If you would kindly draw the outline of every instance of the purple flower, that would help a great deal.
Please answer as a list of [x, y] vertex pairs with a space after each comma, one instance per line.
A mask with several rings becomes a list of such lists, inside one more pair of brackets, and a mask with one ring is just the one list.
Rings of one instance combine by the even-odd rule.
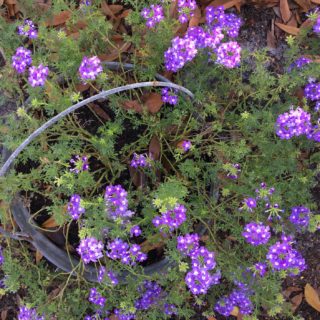
[[245, 226], [242, 235], [246, 240], [249, 243], [255, 246], [265, 244], [269, 241], [270, 237], [271, 237], [270, 228], [269, 226], [264, 226], [261, 222], [255, 223], [256, 222], [251, 222]]
[[257, 207], [257, 203], [255, 198], [252, 198], [248, 197], [250, 198], [245, 198], [243, 202], [243, 207], [240, 209], [244, 209], [248, 211], [249, 212], [253, 212], [253, 209]]
[[71, 196], [71, 197], [67, 207], [68, 212], [70, 215], [74, 220], [78, 220], [81, 215], [85, 212], [85, 210], [82, 206], [81, 208], [81, 199], [79, 195], [75, 194]]
[[269, 196], [270, 196], [275, 192], [275, 188], [273, 187], [272, 187], [268, 189], [266, 183], [264, 182], [263, 181], [260, 185], [260, 189], [256, 189], [255, 191], [257, 195], [256, 199], [257, 198], [259, 200], [261, 199], [265, 201], [269, 201]]
[[228, 68], [233, 68], [239, 65], [240, 64], [241, 56], [241, 48], [239, 44], [237, 42], [231, 41], [232, 42], [227, 42], [220, 45], [216, 50], [217, 58], [216, 63], [220, 64]]
[[253, 267], [254, 271], [254, 274], [259, 274], [259, 276], [263, 277], [267, 271], [267, 264], [263, 262], [258, 262], [260, 263], [256, 263]]
[[276, 123], [276, 134], [282, 139], [289, 139], [295, 136], [299, 136], [303, 134], [308, 134], [311, 129], [311, 124], [310, 120], [312, 116], [301, 108], [299, 106], [296, 110], [292, 109], [287, 113], [282, 114], [278, 116]]
[[201, 294], [206, 294], [212, 284], [212, 277], [208, 271], [204, 269], [195, 268], [188, 272], [185, 278], [185, 281], [188, 287], [192, 293], [196, 295]]
[[36, 310], [37, 309], [28, 308], [25, 306], [21, 306], [19, 309], [18, 320], [43, 320], [45, 319], [44, 316], [38, 316]]
[[29, 75], [28, 79], [29, 83], [32, 87], [40, 86], [44, 86], [45, 82], [47, 79], [49, 73], [49, 69], [48, 67], [44, 67], [41, 63], [38, 67], [33, 66], [29, 68]]
[[237, 164], [232, 164], [232, 171], [228, 172], [227, 177], [234, 180], [237, 179], [238, 179], [238, 177], [241, 172], [241, 168], [240, 164], [236, 163]]
[[37, 38], [38, 34], [38, 33], [34, 24], [31, 20], [27, 19], [28, 20], [25, 20], [23, 25], [18, 27], [18, 34], [21, 35], [28, 37], [31, 39]]
[[215, 7], [211, 6], [208, 6], [206, 9], [206, 20], [208, 24], [219, 24], [217, 25], [223, 24], [225, 20], [225, 16], [224, 7], [222, 6]]
[[92, 261], [92, 262], [96, 262], [101, 258], [103, 257], [103, 243], [95, 238], [91, 237], [87, 237], [89, 238], [81, 239], [79, 247], [78, 246], [77, 251], [81, 257], [81, 258], [85, 264], [86, 264]]
[[160, 230], [162, 230], [166, 229], [166, 227], [171, 231], [172, 231], [180, 226], [186, 219], [186, 209], [183, 205], [179, 204], [177, 204], [173, 210], [169, 210], [162, 214], [162, 216], [156, 216], [152, 221], [155, 227], [160, 228]]
[[110, 185], [106, 187], [105, 195], [105, 199], [107, 211], [108, 214], [111, 219], [124, 218], [129, 218], [135, 213], [129, 210], [128, 211], [128, 206], [127, 193], [122, 187], [121, 185]]
[[107, 272], [105, 267], [101, 266], [98, 271], [98, 276], [97, 278], [99, 283], [101, 283], [105, 280], [108, 280], [105, 282], [108, 282], [112, 284], [114, 286], [118, 284], [119, 282], [117, 277], [115, 273], [111, 271], [109, 271]]
[[214, 310], [218, 312], [220, 314], [226, 317], [228, 317], [231, 313], [234, 308], [234, 306], [231, 300], [227, 296], [223, 296], [225, 297], [220, 298], [216, 304], [215, 305]]
[[201, 246], [201, 247], [195, 250], [190, 254], [191, 260], [191, 264], [193, 269], [201, 269], [210, 270], [214, 269], [216, 265], [214, 252], [208, 251], [205, 247]]
[[304, 94], [306, 98], [312, 101], [315, 101], [320, 99], [320, 83], [310, 83], [306, 85], [304, 89]]
[[302, 206], [298, 206], [296, 207], [292, 207], [291, 212], [291, 214], [289, 218], [290, 222], [299, 228], [304, 228], [308, 227], [310, 219], [310, 210], [306, 207]]
[[230, 38], [234, 38], [238, 37], [240, 28], [242, 24], [242, 22], [241, 18], [236, 15], [232, 13], [228, 14], [226, 14], [225, 17], [224, 21], [221, 23], [221, 27], [227, 32], [227, 34]]
[[168, 88], [163, 88], [161, 92], [162, 94], [162, 100], [165, 104], [166, 103], [173, 105], [176, 105], [178, 102], [177, 90], [172, 90]]
[[135, 168], [142, 167], [150, 167], [150, 162], [149, 164], [146, 155], [142, 154], [139, 155], [135, 153], [133, 155], [133, 160], [132, 158], [130, 166]]
[[85, 81], [90, 80], [95, 80], [99, 73], [101, 73], [103, 70], [100, 59], [96, 56], [89, 58], [85, 56], [82, 60], [79, 70], [80, 78]]
[[281, 242], [277, 242], [269, 248], [268, 254], [266, 256], [269, 261], [274, 269], [278, 271], [281, 270], [296, 269], [300, 272], [306, 269], [306, 265], [304, 260], [299, 252], [293, 249], [290, 240], [292, 239], [284, 237]]
[[147, 310], [158, 303], [161, 300], [162, 290], [159, 284], [158, 284], [154, 281], [144, 281], [143, 285], [138, 288], [138, 292], [140, 293], [140, 298], [136, 300], [135, 307], [139, 310]]
[[314, 140], [316, 142], [320, 142], [320, 135], [319, 118], [318, 120], [318, 124], [314, 126], [312, 126], [310, 132], [307, 133], [307, 138], [310, 140]]
[[194, 0], [178, 0], [178, 8], [179, 18], [180, 23], [186, 23], [193, 14], [192, 10], [193, 11], [197, 8], [196, 1]]
[[310, 59], [305, 57], [301, 57], [297, 59], [288, 67], [288, 72], [291, 72], [293, 68], [301, 69], [306, 65], [311, 63], [313, 61]]
[[109, 243], [107, 247], [109, 251], [106, 255], [113, 260], [120, 259], [123, 264], [134, 265], [138, 262], [142, 262], [146, 260], [147, 259], [147, 255], [142, 252], [140, 246], [136, 244], [133, 244], [130, 248], [129, 244], [120, 239], [115, 239], [115, 240]]
[[164, 15], [162, 6], [158, 5], [151, 5], [150, 8], [144, 8], [141, 13], [141, 16], [145, 19], [147, 20], [146, 25], [149, 28], [153, 28], [153, 27], [164, 19]]
[[184, 236], [178, 236], [177, 239], [177, 249], [182, 253], [186, 255], [190, 255], [193, 251], [197, 250], [199, 246], [199, 239], [200, 241], [198, 234], [187, 234]]
[[116, 309], [115, 308], [114, 313], [117, 317], [118, 320], [132, 320], [136, 319], [135, 315], [132, 313], [128, 313], [122, 310]]
[[19, 73], [23, 73], [26, 69], [28, 66], [32, 64], [31, 51], [22, 47], [18, 47], [14, 56], [12, 56], [12, 65], [15, 70]]
[[170, 316], [175, 315], [177, 315], [177, 308], [174, 304], [170, 304], [166, 303], [164, 305], [164, 312], [165, 314]]
[[131, 237], [137, 237], [141, 235], [142, 233], [142, 232], [139, 226], [137, 225], [134, 226], [130, 229], [130, 233]]
[[320, 16], [318, 16], [316, 21], [314, 25], [313, 26], [313, 31], [316, 33], [320, 33]]
[[90, 290], [90, 294], [88, 299], [89, 301], [90, 302], [101, 307], [105, 307], [104, 306], [106, 302], [106, 298], [101, 295], [97, 290], [96, 288], [91, 288]]
[[188, 140], [186, 140], [182, 142], [182, 147], [184, 150], [186, 152], [190, 150], [192, 146], [191, 142]]
[[243, 315], [247, 315], [252, 313], [253, 309], [253, 305], [246, 292], [241, 290], [233, 290], [229, 297], [230, 300], [233, 305], [238, 307], [241, 314]]
[[165, 63], [165, 68], [169, 71], [177, 72], [180, 69], [188, 62], [193, 60], [197, 53], [198, 52], [196, 48], [196, 42], [187, 37], [182, 38], [176, 37], [171, 41], [171, 47], [164, 53]]
[[89, 157], [85, 156], [80, 157], [79, 155], [75, 155], [70, 161], [70, 163], [72, 167], [70, 170], [70, 171], [75, 173], [77, 174], [81, 171], [88, 171], [89, 167], [88, 158]]

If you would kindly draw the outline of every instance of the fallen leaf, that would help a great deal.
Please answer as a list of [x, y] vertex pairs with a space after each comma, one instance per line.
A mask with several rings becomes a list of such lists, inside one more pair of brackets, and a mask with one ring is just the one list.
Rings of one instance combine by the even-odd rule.
[[315, 289], [309, 284], [306, 284], [304, 292], [307, 303], [320, 313], [320, 301], [319, 296]]
[[112, 19], [116, 19], [116, 17], [108, 4], [104, 1], [101, 4], [101, 8], [103, 13], [107, 16], [111, 17]]
[[143, 95], [141, 98], [148, 111], [153, 114], [157, 113], [160, 109], [162, 107], [163, 103], [162, 99], [161, 94], [153, 92]]
[[82, 92], [90, 88], [90, 85], [88, 84], [84, 84], [80, 83], [80, 84], [75, 85], [75, 90], [79, 92]]
[[45, 23], [46, 26], [52, 26], [54, 27], [65, 23], [69, 20], [71, 16], [71, 12], [69, 11], [61, 11], [61, 12], [55, 15], [50, 19], [48, 19]]
[[122, 105], [126, 110], [133, 110], [139, 113], [141, 113], [143, 111], [143, 107], [142, 106], [138, 100], [127, 100], [123, 102]]
[[[7, 318], [8, 313], [8, 309], [4, 309], [6, 310], [2, 310], [1, 313], [1, 320], [6, 320]], [[0, 0], [0, 4], [1, 6], [1, 2]]]
[[212, 316], [210, 316], [206, 318], [208, 319], [206, 320], [216, 320], [216, 318]]
[[291, 12], [288, 4], [288, 0], [280, 0], [280, 3], [279, 3], [281, 15], [283, 22], [286, 23], [290, 20], [291, 14]]
[[43, 257], [43, 254], [38, 250], [36, 250], [36, 258], [35, 256], [36, 260], [36, 264], [38, 265]]
[[224, 6], [225, 9], [231, 8], [237, 4], [241, 3], [241, 0], [215, 0], [211, 2], [210, 2], [208, 6], [213, 6], [215, 7], [220, 6]]
[[4, 0], [0, 0], [0, 6], [2, 6], [4, 2]]
[[154, 160], [158, 160], [160, 159], [161, 147], [160, 142], [157, 136], [154, 135], [151, 140], [149, 146], [149, 156]]
[[298, 292], [303, 290], [302, 288], [298, 287], [291, 286], [291, 287], [286, 288], [282, 293], [285, 298], [289, 299], [290, 295], [294, 292]]
[[195, 10], [194, 9], [194, 13], [189, 22], [189, 27], [193, 27], [198, 26], [201, 18], [201, 11], [198, 6], [197, 6]]
[[123, 8], [123, 5], [108, 5], [110, 9], [113, 13], [115, 15], [120, 12]]
[[270, 49], [275, 49], [276, 47], [276, 42], [277, 44], [274, 31], [274, 21], [272, 18], [271, 27], [271, 31], [268, 30], [267, 33], [267, 47], [272, 48]]
[[311, 8], [311, 4], [310, 0], [293, 0], [302, 8], [303, 12], [306, 12], [310, 10]]
[[238, 307], [234, 307], [230, 314], [237, 317], [239, 314], [239, 308]]
[[48, 229], [46, 228], [51, 228], [59, 226], [55, 220], [53, 216], [52, 216], [44, 222], [41, 226], [43, 228]]
[[320, 0], [311, 0], [311, 2], [316, 4], [320, 4]]
[[299, 34], [300, 30], [299, 28], [291, 26], [286, 25], [281, 23], [275, 22], [275, 25], [282, 30], [289, 34], [297, 36]]
[[129, 174], [130, 172], [131, 179], [133, 183], [137, 188], [142, 187], [145, 185], [145, 176], [144, 172], [141, 171], [136, 168], [129, 166]]
[[121, 45], [119, 49], [114, 50], [109, 54], [102, 54], [97, 57], [99, 57], [101, 61], [113, 61], [117, 59], [121, 53], [125, 52], [130, 48], [131, 44], [130, 42], [127, 42]]
[[110, 117], [100, 106], [93, 103], [90, 103], [89, 105], [92, 110], [101, 118], [104, 120], [108, 121], [112, 119]]
[[295, 296], [291, 299], [290, 300], [292, 304], [291, 307], [293, 312], [295, 312], [297, 308], [298, 308], [302, 301], [303, 297], [303, 293], [301, 293]]

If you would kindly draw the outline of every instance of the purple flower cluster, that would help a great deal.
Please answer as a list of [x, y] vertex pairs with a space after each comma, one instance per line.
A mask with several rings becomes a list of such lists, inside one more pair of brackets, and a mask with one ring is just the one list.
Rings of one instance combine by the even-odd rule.
[[67, 207], [68, 212], [72, 218], [72, 219], [77, 220], [79, 219], [81, 215], [85, 212], [85, 210], [81, 205], [81, 198], [79, 195], [75, 194], [71, 196], [71, 197]]
[[[276, 134], [282, 139], [289, 139], [295, 136], [299, 136], [303, 134], [308, 134], [311, 129], [311, 124], [310, 120], [312, 116], [301, 108], [299, 106], [296, 110], [292, 109], [288, 112], [279, 115], [276, 122]], [[320, 90], [319, 93], [320, 95]]]
[[260, 222], [256, 223], [257, 222], [251, 222], [245, 226], [242, 235], [246, 240], [249, 243], [255, 246], [266, 244], [269, 240], [271, 236], [270, 229], [270, 227], [264, 225]]
[[28, 19], [24, 21], [24, 24], [18, 27], [18, 34], [21, 35], [28, 37], [31, 39], [37, 38], [38, 34], [37, 30], [34, 24], [31, 20]]
[[147, 259], [147, 255], [141, 251], [141, 247], [140, 246], [136, 244], [132, 244], [131, 246], [127, 243], [120, 239], [115, 239], [115, 240], [109, 243], [107, 247], [109, 251], [108, 253], [107, 251], [107, 256], [113, 260], [120, 259], [123, 264], [132, 265], [136, 265], [137, 262], [142, 262], [146, 260]]
[[313, 31], [316, 33], [320, 33], [320, 16], [318, 16], [314, 25], [313, 26]]
[[318, 82], [316, 83], [309, 83], [305, 86], [304, 90], [304, 94], [306, 98], [312, 101], [320, 100], [320, 83]]
[[2, 265], [4, 261], [4, 257], [1, 247], [0, 249], [0, 265]]
[[81, 257], [81, 258], [85, 264], [89, 263], [90, 262], [96, 262], [101, 258], [103, 257], [103, 243], [92, 237], [88, 237], [88, 238], [81, 239], [80, 244], [77, 249], [77, 251]]
[[304, 228], [308, 227], [310, 219], [310, 210], [306, 207], [302, 206], [298, 206], [296, 207], [292, 207], [291, 212], [291, 214], [289, 218], [290, 222], [299, 228]]
[[270, 247], [267, 256], [266, 256], [272, 266], [274, 270], [285, 270], [296, 269], [300, 272], [306, 269], [306, 264], [304, 259], [299, 252], [292, 247], [292, 241], [290, 237], [283, 236], [281, 242], [279, 241]]
[[250, 198], [245, 198], [243, 202], [243, 207], [242, 205], [241, 210], [244, 209], [248, 211], [249, 212], [253, 212], [253, 208], [254, 210], [257, 206], [257, 203], [255, 198], [254, 198], [248, 197]]
[[240, 164], [236, 163], [234, 164], [232, 164], [233, 169], [231, 170], [233, 171], [228, 172], [227, 177], [234, 180], [237, 179], [238, 179], [238, 177], [241, 172], [241, 168]]
[[162, 289], [161, 289], [160, 285], [153, 281], [144, 281], [143, 285], [138, 288], [138, 292], [141, 294], [140, 298], [136, 300], [135, 307], [139, 310], [146, 310], [155, 305], [160, 301], [162, 293]]
[[177, 239], [177, 248], [182, 254], [186, 255], [190, 255], [191, 253], [199, 248], [199, 239], [200, 241], [198, 234], [187, 234], [184, 236], [178, 236]]
[[196, 46], [196, 42], [186, 36], [183, 38], [175, 37], [171, 43], [171, 47], [164, 53], [165, 63], [165, 68], [169, 71], [176, 72], [184, 66], [187, 62], [192, 61], [198, 52]]
[[80, 78], [84, 81], [91, 80], [95, 80], [96, 78], [103, 70], [100, 59], [96, 56], [89, 58], [85, 56], [83, 58], [81, 63], [79, 69]]
[[119, 282], [117, 277], [114, 272], [110, 271], [107, 271], [105, 267], [101, 266], [98, 271], [98, 276], [97, 278], [99, 283], [102, 283], [106, 278], [107, 282], [109, 282], [114, 286], [118, 284]]
[[242, 24], [242, 20], [239, 17], [232, 13], [228, 14], [224, 12], [224, 7], [222, 6], [216, 7], [208, 6], [206, 9], [206, 20], [209, 25], [214, 25], [215, 28], [220, 28], [224, 30], [230, 38], [234, 38], [238, 36], [239, 35], [239, 31]]
[[260, 184], [260, 188], [255, 190], [255, 191], [257, 195], [256, 199], [260, 200], [261, 199], [265, 201], [269, 201], [269, 197], [275, 192], [275, 188], [271, 187], [272, 188], [267, 188], [267, 186], [265, 182], [263, 182]]
[[29, 83], [32, 87], [40, 86], [44, 86], [45, 83], [47, 79], [49, 72], [49, 68], [44, 66], [41, 64], [37, 67], [33, 66], [29, 68], [29, 75], [28, 79]]
[[190, 141], [188, 140], [184, 140], [182, 143], [182, 147], [185, 152], [189, 151], [191, 149], [192, 145]]
[[173, 105], [176, 105], [178, 102], [177, 90], [172, 90], [168, 88], [164, 88], [161, 90], [162, 96], [162, 100], [165, 104], [166, 103]]
[[32, 64], [31, 51], [22, 47], [18, 47], [14, 56], [12, 56], [12, 65], [15, 70], [19, 73], [23, 73], [26, 69], [26, 68]]
[[145, 20], [146, 18], [146, 26], [149, 28], [153, 28], [153, 27], [164, 19], [164, 15], [162, 6], [158, 5], [151, 5], [150, 8], [144, 8], [141, 13], [141, 15]]
[[236, 42], [235, 41], [231, 41], [222, 44], [216, 49], [216, 53], [217, 57], [216, 63], [220, 64], [228, 68], [233, 68], [239, 65], [240, 64], [241, 56], [241, 49], [240, 45]]
[[193, 16], [193, 11], [197, 8], [196, 1], [194, 0], [178, 0], [178, 8], [179, 18], [180, 23], [184, 23], [188, 22], [189, 18]]
[[212, 270], [214, 269], [216, 265], [214, 252], [209, 251], [204, 247], [202, 246], [194, 250], [190, 253], [192, 269], [196, 269]]
[[45, 319], [44, 316], [38, 316], [36, 310], [37, 309], [28, 308], [25, 306], [21, 306], [19, 309], [18, 320], [43, 320]]
[[265, 273], [266, 275], [267, 269], [267, 264], [263, 262], [260, 262], [256, 263], [253, 267], [254, 271], [254, 275], [257, 274], [259, 274], [259, 276], [264, 277]]
[[142, 154], [138, 155], [139, 154], [134, 153], [131, 161], [130, 166], [135, 168], [142, 167], [150, 167], [150, 163], [149, 163], [146, 155]]
[[111, 219], [124, 218], [128, 218], [130, 217], [135, 213], [129, 210], [128, 211], [128, 207], [127, 192], [120, 186], [122, 185], [110, 185], [106, 187], [105, 195], [105, 199], [107, 210], [108, 215]]
[[90, 290], [89, 299], [88, 297], [89, 302], [90, 302], [101, 307], [105, 307], [104, 306], [106, 302], [106, 298], [101, 295], [97, 290], [96, 288], [91, 288]]
[[233, 290], [229, 296], [225, 296], [220, 299], [216, 304], [214, 308], [216, 311], [222, 315], [226, 316], [226, 317], [230, 315], [234, 307], [238, 307], [241, 314], [244, 315], [248, 315], [252, 313], [253, 309], [253, 305], [246, 291], [236, 289], [234, 290]]
[[186, 274], [185, 281], [191, 292], [196, 295], [201, 294], [206, 294], [209, 289], [213, 284], [217, 284], [220, 279], [219, 276], [217, 281], [215, 282], [213, 277], [208, 270], [197, 268], [193, 268], [191, 271]]
[[136, 319], [135, 314], [131, 313], [126, 313], [125, 311], [117, 309], [116, 310], [115, 308], [114, 313], [117, 317], [118, 320], [132, 320]]
[[320, 142], [320, 134], [319, 119], [318, 120], [318, 124], [314, 126], [313, 125], [310, 131], [307, 135], [307, 137], [309, 140], [313, 140], [317, 142]]
[[288, 68], [288, 72], [290, 72], [294, 69], [293, 68], [301, 69], [306, 65], [311, 63], [313, 61], [310, 59], [305, 57], [301, 57], [299, 58], [292, 63]]
[[131, 237], [137, 237], [141, 235], [142, 233], [142, 232], [139, 226], [137, 225], [134, 226], [130, 229], [130, 233]]
[[156, 216], [152, 221], [155, 227], [160, 228], [163, 232], [163, 230], [168, 229], [172, 231], [178, 228], [186, 219], [186, 207], [180, 204], [177, 204], [173, 210], [169, 210], [165, 212], [160, 216]]
[[205, 31], [202, 27], [192, 27], [187, 30], [186, 37], [187, 37], [191, 40], [195, 41], [196, 47], [198, 49], [202, 49], [206, 48], [215, 49], [220, 43], [224, 36], [221, 28], [214, 28], [210, 30]]
[[84, 156], [80, 157], [79, 155], [75, 155], [70, 161], [71, 167], [70, 171], [75, 173], [78, 174], [82, 171], [88, 171], [89, 167], [88, 157], [86, 156]]

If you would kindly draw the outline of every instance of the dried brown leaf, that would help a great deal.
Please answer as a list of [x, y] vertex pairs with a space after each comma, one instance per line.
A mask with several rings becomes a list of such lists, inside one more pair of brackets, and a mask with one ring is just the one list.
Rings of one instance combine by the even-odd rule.
[[292, 286], [287, 288], [282, 292], [282, 293], [285, 298], [289, 299], [290, 295], [294, 292], [298, 292], [303, 290], [303, 289], [299, 287]]
[[51, 18], [46, 21], [45, 24], [47, 26], [53, 26], [53, 27], [64, 24], [65, 23], [69, 20], [71, 16], [71, 12], [69, 11], [61, 11], [61, 12], [55, 15]]
[[302, 8], [303, 12], [306, 12], [310, 10], [312, 5], [311, 4], [310, 0], [293, 0]]
[[129, 166], [129, 171], [131, 178], [132, 181], [135, 186], [139, 188], [139, 187], [143, 187], [145, 184], [145, 174], [141, 171], [136, 168]]
[[189, 22], [189, 27], [191, 27], [198, 26], [200, 22], [201, 16], [201, 11], [198, 6], [197, 6], [195, 10], [194, 9], [194, 13]]
[[225, 10], [226, 9], [230, 8], [236, 5], [241, 3], [241, 0], [215, 0], [211, 2], [210, 3], [208, 6], [213, 6], [215, 7], [220, 6], [224, 6]]
[[320, 4], [320, 0], [311, 0], [312, 3], [316, 4]]
[[0, 0], [0, 6], [2, 6], [4, 2], [4, 0]]
[[107, 16], [111, 17], [112, 19], [116, 19], [116, 17], [110, 7], [110, 5], [108, 5], [104, 0], [101, 4], [101, 8], [103, 13]]
[[[1, 313], [1, 320], [6, 320], [7, 318], [8, 313], [8, 309], [4, 309], [6, 310], [2, 310]], [[0, 3], [1, 5], [1, 0]]]
[[290, 300], [292, 304], [291, 307], [293, 312], [297, 311], [296, 310], [300, 305], [302, 301], [303, 297], [303, 293], [301, 293], [295, 296]]
[[288, 4], [288, 0], [280, 0], [280, 5], [279, 3], [280, 8], [281, 16], [284, 23], [286, 23], [290, 20], [291, 14], [291, 12]]
[[160, 94], [159, 93], [151, 92], [152, 93], [148, 93], [142, 96], [142, 98], [141, 98], [148, 111], [153, 114], [157, 113], [159, 111], [163, 104], [162, 98]]
[[36, 258], [36, 264], [38, 265], [43, 257], [43, 254], [38, 250], [36, 250], [36, 255], [35, 260]]
[[237, 317], [239, 314], [239, 308], [238, 307], [234, 307], [230, 314]]
[[81, 92], [82, 92], [90, 88], [90, 85], [88, 84], [83, 84], [82, 83], [75, 85], [75, 87], [76, 91]]
[[320, 301], [319, 296], [317, 292], [310, 284], [306, 284], [304, 292], [307, 303], [312, 307], [319, 312], [320, 312]]
[[115, 15], [121, 11], [122, 9], [123, 11], [123, 5], [108, 5], [110, 9], [113, 13]]
[[129, 42], [125, 42], [127, 43], [123, 43], [118, 49], [113, 50], [111, 53], [107, 54], [103, 54], [98, 56], [99, 57], [101, 61], [113, 61], [117, 59], [121, 53], [128, 51], [129, 47], [130, 49], [131, 43]]
[[107, 114], [108, 113], [104, 111], [101, 106], [98, 105], [93, 103], [90, 103], [89, 105], [92, 110], [102, 119], [106, 121], [112, 120], [111, 119], [111, 117]]
[[289, 34], [297, 36], [299, 33], [300, 32], [299, 28], [291, 26], [286, 25], [281, 23], [275, 22], [275, 25], [282, 30]]
[[59, 226], [59, 225], [55, 220], [53, 216], [52, 216], [44, 222], [41, 226], [41, 227], [46, 229], [51, 228], [53, 228]]
[[139, 113], [141, 113], [143, 111], [143, 107], [142, 106], [138, 100], [127, 100], [123, 102], [122, 105], [126, 110], [133, 110]]
[[153, 136], [150, 142], [149, 147], [149, 156], [152, 157], [153, 160], [158, 160], [160, 159], [161, 147], [160, 142], [157, 136]]

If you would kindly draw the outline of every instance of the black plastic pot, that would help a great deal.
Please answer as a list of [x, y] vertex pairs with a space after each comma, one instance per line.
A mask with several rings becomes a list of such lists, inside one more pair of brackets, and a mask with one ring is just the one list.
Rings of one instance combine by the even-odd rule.
[[[26, 235], [24, 239], [29, 241], [45, 258], [60, 269], [66, 272], [75, 272], [74, 269], [80, 262], [80, 260], [69, 256], [67, 252], [63, 250], [46, 237], [43, 233], [33, 226], [35, 222], [30, 223], [31, 219], [29, 212], [24, 205], [20, 196], [17, 194], [11, 204], [11, 210], [14, 218], [22, 233]], [[10, 169], [14, 160], [24, 148], [40, 134], [60, 119], [81, 107], [96, 100], [104, 98], [112, 94], [121, 92], [130, 89], [142, 87], [158, 86], [163, 87], [171, 87], [180, 90], [193, 99], [193, 95], [189, 90], [174, 84], [167, 79], [160, 75], [156, 75], [156, 79], [162, 82], [156, 81], [130, 85], [102, 92], [70, 107], [51, 119], [34, 132], [12, 153], [5, 149], [2, 151], [3, 157], [6, 161], [0, 171], [0, 177], [5, 175]], [[164, 272], [174, 264], [165, 257], [164, 259], [148, 266], [144, 267], [144, 273], [147, 275]], [[84, 265], [83, 270], [79, 271], [88, 281], [97, 282], [97, 268], [93, 265]], [[105, 63], [106, 67], [112, 70], [133, 70], [134, 66], [130, 64], [121, 64], [113, 62]], [[125, 282], [128, 272], [123, 272], [119, 277], [122, 282]], [[198, 233], [203, 234], [205, 229], [200, 226]]]

